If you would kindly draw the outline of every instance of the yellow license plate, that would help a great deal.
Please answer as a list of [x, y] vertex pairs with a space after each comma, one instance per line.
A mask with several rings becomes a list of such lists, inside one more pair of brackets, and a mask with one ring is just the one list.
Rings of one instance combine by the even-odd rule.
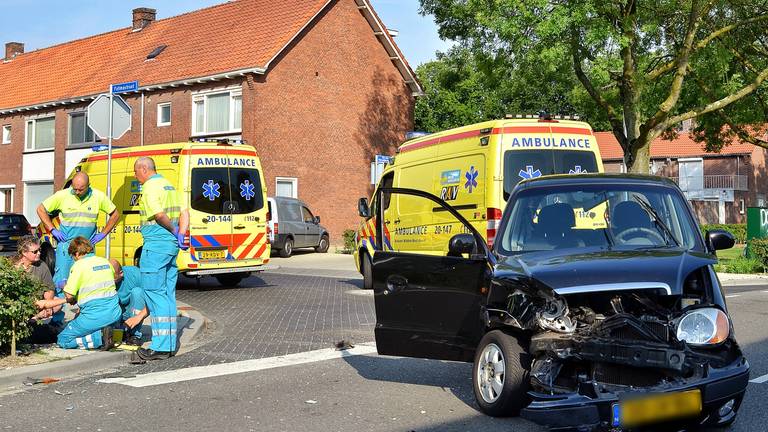
[[20, 236], [10, 236], [9, 239], [12, 240], [19, 240], [20, 238]]
[[656, 394], [652, 396], [628, 399], [612, 405], [612, 426], [633, 427], [682, 418], [696, 416], [702, 411], [701, 391], [697, 389], [683, 392]]
[[221, 260], [226, 258], [226, 250], [204, 250], [202, 251], [198, 251], [198, 258], [201, 260]]

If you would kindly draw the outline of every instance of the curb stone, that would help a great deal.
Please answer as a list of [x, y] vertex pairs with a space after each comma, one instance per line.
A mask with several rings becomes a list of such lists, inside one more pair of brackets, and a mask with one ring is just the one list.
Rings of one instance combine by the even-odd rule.
[[[58, 360], [45, 363], [16, 368], [0, 372], [0, 395], [25, 388], [24, 381], [29, 377], [48, 377], [60, 380], [69, 379], [89, 375], [128, 364], [131, 355], [131, 351], [112, 351], [108, 352], [90, 351], [86, 353], [81, 352], [74, 358]], [[177, 355], [183, 354], [195, 348], [194, 339], [208, 326], [209, 320], [194, 308], [182, 302], [176, 302], [179, 310], [179, 348]]]

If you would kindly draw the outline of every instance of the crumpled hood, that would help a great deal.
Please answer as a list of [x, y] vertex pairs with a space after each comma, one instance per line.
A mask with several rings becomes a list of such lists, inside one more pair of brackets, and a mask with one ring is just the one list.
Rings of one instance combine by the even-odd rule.
[[711, 255], [674, 248], [663, 249], [579, 251], [575, 254], [573, 249], [557, 251], [530, 252], [500, 258], [496, 268], [497, 276], [505, 277], [527, 276], [563, 294], [563, 288], [600, 285], [633, 284], [656, 284], [669, 287], [672, 294], [681, 294], [684, 280], [693, 271], [703, 266], [715, 264], [716, 260]]

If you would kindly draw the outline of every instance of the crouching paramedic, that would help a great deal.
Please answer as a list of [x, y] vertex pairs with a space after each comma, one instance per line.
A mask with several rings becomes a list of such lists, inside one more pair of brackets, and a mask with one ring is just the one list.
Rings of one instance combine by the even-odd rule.
[[120, 307], [114, 281], [114, 274], [109, 262], [105, 258], [94, 256], [93, 245], [85, 237], [77, 237], [70, 242], [68, 251], [74, 260], [69, 277], [64, 288], [65, 299], [39, 300], [35, 305], [40, 309], [52, 308], [65, 303], [78, 304], [80, 311], [76, 318], [68, 323], [64, 329], [58, 336], [57, 342], [60, 347], [68, 349], [78, 348], [83, 349], [101, 349], [106, 350], [112, 347], [112, 324], [120, 319]]
[[177, 317], [175, 289], [178, 275], [176, 262], [180, 247], [185, 249], [184, 236], [188, 227], [188, 211], [182, 211], [179, 197], [176, 190], [171, 183], [156, 172], [156, 168], [153, 158], [141, 157], [134, 164], [135, 177], [142, 186], [142, 195], [140, 201], [141, 229], [143, 244], [140, 259], [140, 268], [145, 297], [151, 318], [151, 327], [152, 331], [151, 344], [148, 349], [140, 348], [135, 353], [140, 361], [164, 359], [171, 357], [175, 353], [177, 346]]
[[113, 269], [115, 277], [115, 283], [122, 312], [122, 320], [127, 328], [124, 342], [129, 345], [141, 345], [142, 334], [141, 329], [143, 321], [148, 315], [145, 299], [145, 295], [142, 285], [140, 269], [135, 266], [122, 266], [116, 259], [109, 259], [110, 263]]

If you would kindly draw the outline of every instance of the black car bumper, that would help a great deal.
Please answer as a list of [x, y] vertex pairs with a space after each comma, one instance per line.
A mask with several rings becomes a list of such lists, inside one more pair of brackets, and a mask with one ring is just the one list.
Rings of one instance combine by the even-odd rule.
[[[553, 395], [534, 392], [529, 392], [532, 402], [521, 413], [521, 417], [554, 430], [589, 430], [596, 427], [616, 427], [613, 418], [613, 405], [619, 401], [620, 397], [619, 393], [600, 393], [596, 398], [577, 393]], [[749, 366], [745, 358], [741, 357], [726, 367], [720, 368], [711, 368], [707, 377], [682, 385], [661, 387], [658, 392], [677, 392], [700, 389], [702, 398], [702, 411], [699, 421], [717, 421], [711, 418], [723, 404], [733, 399], [739, 399], [745, 392], [749, 379]]]

